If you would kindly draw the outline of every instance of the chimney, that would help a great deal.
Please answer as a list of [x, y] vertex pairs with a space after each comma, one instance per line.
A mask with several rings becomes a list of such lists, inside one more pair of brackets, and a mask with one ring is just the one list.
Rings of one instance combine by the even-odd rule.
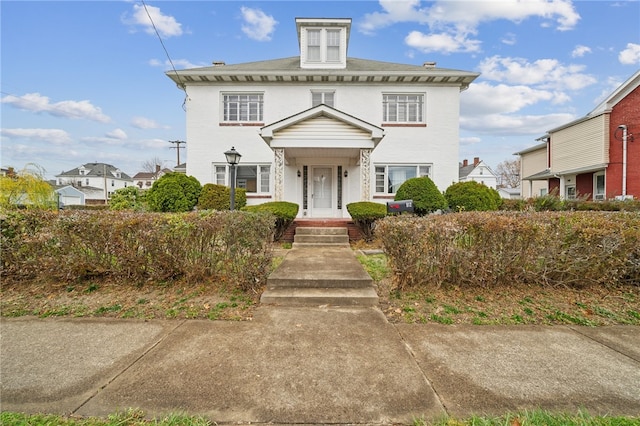
[[213, 61], [212, 63], [214, 67], [219, 67], [224, 66], [227, 64], [223, 61]]
[[463, 161], [463, 167], [467, 167], [468, 165], [468, 161], [469, 160], [465, 159]]
[[473, 165], [476, 166], [477, 166], [480, 161], [479, 157], [474, 157], [474, 161]]
[[423, 67], [429, 69], [434, 69], [436, 66], [436, 62], [434, 61], [428, 61], [423, 63]]
[[155, 172], [156, 174], [160, 172], [161, 168], [161, 166], [157, 164], [155, 166]]

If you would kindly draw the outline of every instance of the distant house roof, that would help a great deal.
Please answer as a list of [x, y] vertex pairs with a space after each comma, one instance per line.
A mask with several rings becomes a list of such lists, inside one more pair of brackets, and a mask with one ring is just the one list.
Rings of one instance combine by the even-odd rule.
[[[56, 177], [102, 177], [106, 175], [108, 178], [127, 180], [132, 180], [131, 177], [116, 167], [112, 165], [104, 163], [86, 163], [86, 164], [60, 174], [56, 175]], [[82, 174], [81, 171], [85, 171]]]
[[476, 165], [471, 164], [466, 166], [461, 166], [459, 169], [459, 178], [461, 179], [467, 177], [476, 167]]
[[140, 172], [136, 173], [133, 177], [134, 180], [151, 180], [155, 179], [159, 176], [169, 173], [173, 172], [172, 171], [171, 169], [166, 168], [156, 172]]

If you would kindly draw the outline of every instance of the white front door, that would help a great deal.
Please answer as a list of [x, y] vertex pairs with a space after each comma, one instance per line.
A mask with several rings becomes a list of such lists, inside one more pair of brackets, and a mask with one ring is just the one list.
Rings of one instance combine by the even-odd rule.
[[335, 217], [335, 206], [333, 186], [333, 168], [329, 166], [314, 166], [312, 169], [312, 177], [309, 190], [311, 194], [311, 217], [319, 218], [322, 217]]

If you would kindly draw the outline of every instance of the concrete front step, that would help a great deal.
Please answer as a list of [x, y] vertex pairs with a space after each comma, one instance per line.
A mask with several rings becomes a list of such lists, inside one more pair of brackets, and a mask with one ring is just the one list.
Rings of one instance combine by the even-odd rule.
[[347, 228], [341, 227], [306, 227], [298, 226], [296, 229], [296, 235], [348, 235], [348, 231]]
[[319, 277], [310, 277], [308, 276], [296, 278], [283, 277], [279, 278], [275, 277], [269, 277], [267, 281], [267, 289], [286, 288], [361, 288], [372, 287], [373, 281], [368, 275], [364, 277], [339, 277], [332, 274]]
[[342, 306], [354, 306], [369, 307], [378, 305], [378, 297], [373, 287], [366, 288], [283, 288], [269, 289], [264, 292], [261, 297], [261, 303], [282, 305], [289, 306], [317, 306], [321, 305]]

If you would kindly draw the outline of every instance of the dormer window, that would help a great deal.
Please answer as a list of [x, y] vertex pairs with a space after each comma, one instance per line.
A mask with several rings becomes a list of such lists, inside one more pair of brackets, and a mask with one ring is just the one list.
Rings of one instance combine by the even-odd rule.
[[351, 19], [312, 19], [296, 18], [301, 54], [301, 68], [334, 69], [346, 68], [346, 57], [349, 33], [351, 23]]

